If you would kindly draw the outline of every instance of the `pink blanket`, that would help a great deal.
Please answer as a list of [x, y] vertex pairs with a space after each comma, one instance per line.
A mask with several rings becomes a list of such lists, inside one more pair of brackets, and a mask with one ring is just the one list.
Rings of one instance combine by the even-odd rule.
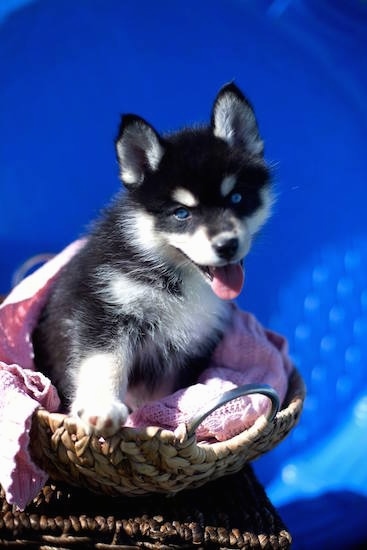
[[[56, 389], [44, 375], [34, 370], [31, 334], [50, 290], [52, 283], [60, 269], [82, 245], [84, 241], [77, 241], [20, 283], [9, 295], [0, 307], [0, 431], [2, 438], [0, 449], [0, 483], [4, 488], [8, 502], [16, 505], [22, 509], [34, 498], [47, 480], [47, 474], [38, 468], [31, 459], [28, 449], [32, 416], [37, 407], [43, 407], [50, 411], [56, 411], [60, 404]], [[210, 366], [203, 373], [195, 385], [145, 405], [131, 414], [126, 424], [133, 426], [157, 425], [174, 430], [183, 422], [190, 421], [202, 404], [221, 395], [225, 391], [246, 383], [267, 383], [278, 392], [280, 402], [284, 399], [292, 366], [287, 353], [287, 344], [283, 337], [264, 329], [251, 314], [239, 311], [233, 304], [232, 325], [213, 354]], [[245, 429], [267, 410], [269, 403], [267, 397], [256, 395], [235, 401], [216, 411], [199, 426], [196, 433], [199, 440], [225, 440]]]

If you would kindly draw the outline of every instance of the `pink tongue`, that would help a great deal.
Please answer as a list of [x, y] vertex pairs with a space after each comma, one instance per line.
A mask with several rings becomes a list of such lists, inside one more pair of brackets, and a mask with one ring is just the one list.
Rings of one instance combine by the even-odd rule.
[[210, 271], [212, 278], [211, 286], [214, 293], [220, 298], [224, 300], [231, 300], [237, 298], [241, 291], [244, 281], [244, 274], [241, 264], [232, 264], [222, 267], [215, 267], [210, 269]]

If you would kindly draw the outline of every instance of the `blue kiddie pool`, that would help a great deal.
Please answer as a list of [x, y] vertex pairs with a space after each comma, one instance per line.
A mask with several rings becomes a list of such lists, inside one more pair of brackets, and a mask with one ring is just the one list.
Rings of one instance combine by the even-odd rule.
[[0, 7], [0, 293], [9, 292], [14, 271], [29, 257], [41, 253], [54, 253], [79, 236], [88, 222], [120, 187], [113, 143], [121, 111], [138, 112], [162, 132], [208, 118], [210, 105], [221, 85], [233, 78], [253, 102], [266, 144], [266, 156], [273, 167], [278, 200], [273, 217], [247, 259], [247, 279], [239, 306], [253, 312], [264, 324], [288, 336], [291, 352], [309, 388], [304, 413], [297, 429], [277, 448], [255, 463], [256, 472], [294, 537], [294, 548], [334, 549], [349, 548], [367, 541], [367, 262], [367, 151], [367, 3], [362, 0], [228, 0], [208, 0], [167, 3], [162, 1], [76, 0], [48, 1], [2, 0]]

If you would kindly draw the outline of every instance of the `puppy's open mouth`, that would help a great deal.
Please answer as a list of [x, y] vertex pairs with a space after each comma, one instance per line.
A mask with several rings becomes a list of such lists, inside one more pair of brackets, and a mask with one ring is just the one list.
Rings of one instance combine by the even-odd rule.
[[241, 292], [244, 282], [244, 275], [243, 260], [237, 263], [233, 263], [218, 267], [212, 266], [200, 266], [196, 264], [199, 269], [205, 274], [209, 281], [213, 292], [220, 298], [224, 300], [231, 300], [237, 298]]

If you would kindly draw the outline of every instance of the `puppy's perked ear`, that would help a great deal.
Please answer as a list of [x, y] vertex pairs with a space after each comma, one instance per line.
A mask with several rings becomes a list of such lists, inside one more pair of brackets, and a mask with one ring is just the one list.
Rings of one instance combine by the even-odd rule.
[[120, 175], [126, 187], [137, 187], [143, 182], [147, 172], [153, 172], [157, 170], [160, 162], [164, 153], [164, 148], [163, 141], [153, 127], [143, 119], [135, 115], [122, 115], [118, 136], [115, 142], [117, 156], [120, 168]]
[[231, 83], [224, 86], [219, 92], [213, 106], [211, 121], [211, 125], [215, 136], [228, 142], [230, 146], [235, 146], [254, 155], [262, 155], [264, 150], [264, 144], [260, 136], [255, 115], [250, 103], [234, 83]]

